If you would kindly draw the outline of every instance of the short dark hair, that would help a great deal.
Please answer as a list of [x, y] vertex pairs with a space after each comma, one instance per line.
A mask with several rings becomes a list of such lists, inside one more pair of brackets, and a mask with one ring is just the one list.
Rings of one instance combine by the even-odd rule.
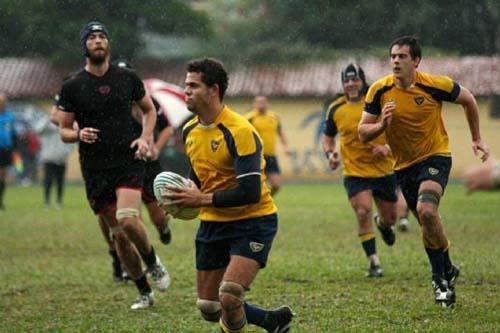
[[189, 62], [187, 66], [187, 72], [193, 72], [201, 74], [201, 78], [203, 83], [210, 87], [217, 84], [219, 88], [219, 95], [221, 102], [223, 99], [228, 86], [228, 75], [223, 65], [219, 60], [211, 58], [204, 58], [202, 59], [196, 59]]
[[391, 54], [391, 51], [394, 45], [400, 45], [398, 46], [408, 45], [410, 48], [410, 54], [412, 59], [419, 58], [421, 59], [422, 57], [421, 47], [417, 38], [412, 36], [403, 36], [395, 39], [391, 44], [389, 51]]

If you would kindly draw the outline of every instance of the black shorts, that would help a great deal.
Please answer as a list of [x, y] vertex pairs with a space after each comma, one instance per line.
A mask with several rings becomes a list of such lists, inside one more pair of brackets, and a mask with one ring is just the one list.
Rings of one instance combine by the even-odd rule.
[[443, 156], [435, 155], [402, 170], [396, 171], [397, 181], [406, 200], [409, 208], [415, 211], [417, 205], [418, 193], [420, 185], [423, 181], [430, 180], [434, 181], [440, 184], [443, 190], [443, 195], [447, 184], [452, 164], [452, 159], [448, 156]]
[[265, 162], [266, 162], [265, 171], [266, 174], [271, 173], [275, 173], [279, 174], [281, 173], [278, 162], [277, 157], [273, 155], [267, 155], [269, 156], [264, 156]]
[[8, 148], [0, 148], [0, 167], [6, 167], [11, 165], [12, 163], [13, 154], [12, 149]]
[[348, 195], [348, 198], [351, 199], [355, 195], [360, 192], [368, 190], [372, 190], [372, 196], [385, 201], [392, 202], [397, 202], [397, 196], [396, 191], [397, 187], [396, 176], [393, 174], [385, 176], [376, 178], [372, 178], [354, 177], [348, 176], [344, 177], [344, 186]]
[[163, 171], [161, 165], [158, 160], [154, 161], [149, 161], [145, 163], [145, 170], [144, 183], [142, 195], [142, 199], [143, 203], [148, 204], [156, 201], [153, 189], [153, 183], [155, 178], [159, 173]]
[[95, 214], [99, 214], [102, 210], [104, 208], [110, 204], [116, 202], [116, 189], [121, 188], [128, 188], [135, 189], [142, 191], [144, 176], [144, 162], [140, 161], [135, 161], [131, 164], [126, 166], [100, 170], [88, 170], [82, 169], [83, 177], [85, 181], [86, 191], [88, 201]]
[[277, 232], [278, 218], [277, 214], [262, 216], [264, 217], [253, 218], [231, 222], [201, 222], [196, 237], [196, 266], [197, 270], [214, 270], [226, 267], [229, 263], [231, 255], [237, 255], [252, 259], [258, 262], [263, 269], [266, 265], [269, 253], [271, 249], [273, 240]]

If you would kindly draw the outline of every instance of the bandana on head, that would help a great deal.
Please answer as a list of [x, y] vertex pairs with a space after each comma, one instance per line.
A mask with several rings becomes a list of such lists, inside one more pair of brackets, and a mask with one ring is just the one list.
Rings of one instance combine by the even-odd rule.
[[98, 21], [90, 21], [85, 25], [80, 34], [80, 41], [82, 49], [83, 55], [87, 57], [89, 56], [88, 50], [86, 46], [86, 42], [90, 34], [96, 32], [101, 32], [105, 34], [107, 38], [109, 33], [109, 32], [104, 24]]

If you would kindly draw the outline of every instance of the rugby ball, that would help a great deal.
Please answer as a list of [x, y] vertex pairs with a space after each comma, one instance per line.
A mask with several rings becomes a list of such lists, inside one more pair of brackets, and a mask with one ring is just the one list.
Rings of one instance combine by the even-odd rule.
[[158, 174], [155, 178], [153, 184], [153, 188], [154, 194], [160, 205], [164, 208], [166, 212], [170, 214], [176, 218], [184, 220], [190, 220], [198, 217], [199, 213], [199, 208], [184, 208], [179, 211], [178, 205], [173, 205], [169, 199], [162, 197], [162, 194], [170, 192], [165, 187], [178, 187], [182, 188], [189, 187], [190, 183], [187, 179], [182, 176], [178, 174], [173, 172], [166, 171]]

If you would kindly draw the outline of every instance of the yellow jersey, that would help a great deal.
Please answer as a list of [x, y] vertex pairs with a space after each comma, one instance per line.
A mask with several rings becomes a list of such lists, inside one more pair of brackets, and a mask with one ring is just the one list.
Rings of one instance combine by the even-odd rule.
[[272, 156], [276, 155], [276, 146], [277, 136], [281, 129], [281, 125], [279, 119], [276, 114], [270, 111], [266, 111], [265, 113], [261, 113], [257, 110], [253, 110], [244, 116], [256, 129], [263, 141], [263, 146], [264, 156]]
[[395, 84], [393, 75], [389, 75], [372, 84], [365, 99], [365, 111], [374, 115], [379, 115], [384, 104], [393, 100], [397, 106], [393, 114], [391, 123], [385, 131], [387, 141], [391, 148], [395, 161], [395, 170], [401, 170], [421, 161], [433, 155], [451, 156], [449, 141], [442, 117], [442, 101], [455, 101], [460, 92], [460, 85], [448, 77], [433, 75], [417, 71], [415, 82], [407, 89], [398, 88]]
[[234, 207], [202, 207], [200, 213], [200, 220], [214, 222], [228, 222], [245, 219], [259, 217], [276, 213], [277, 209], [270, 194], [270, 191], [266, 184], [266, 179], [264, 171], [265, 163], [262, 151], [262, 141], [255, 129], [244, 117], [232, 111], [225, 105], [223, 109], [211, 125], [205, 126], [199, 122], [199, 118], [195, 117], [186, 124], [183, 129], [183, 138], [187, 155], [193, 172], [199, 181], [201, 191], [205, 193], [213, 193], [227, 190], [238, 187], [238, 178], [258, 174], [261, 178], [261, 197], [258, 203]]
[[343, 175], [347, 176], [367, 178], [377, 178], [392, 174], [394, 161], [391, 155], [387, 156], [374, 155], [372, 151], [374, 144], [379, 145], [386, 145], [384, 134], [380, 136], [370, 143], [363, 143], [359, 140], [358, 131], [358, 125], [360, 121], [364, 107], [364, 102], [360, 101], [356, 103], [348, 103], [346, 97], [342, 96], [334, 100], [328, 109], [325, 124], [324, 134], [329, 137], [333, 137], [339, 134], [340, 147], [340, 151], [343, 161]]

